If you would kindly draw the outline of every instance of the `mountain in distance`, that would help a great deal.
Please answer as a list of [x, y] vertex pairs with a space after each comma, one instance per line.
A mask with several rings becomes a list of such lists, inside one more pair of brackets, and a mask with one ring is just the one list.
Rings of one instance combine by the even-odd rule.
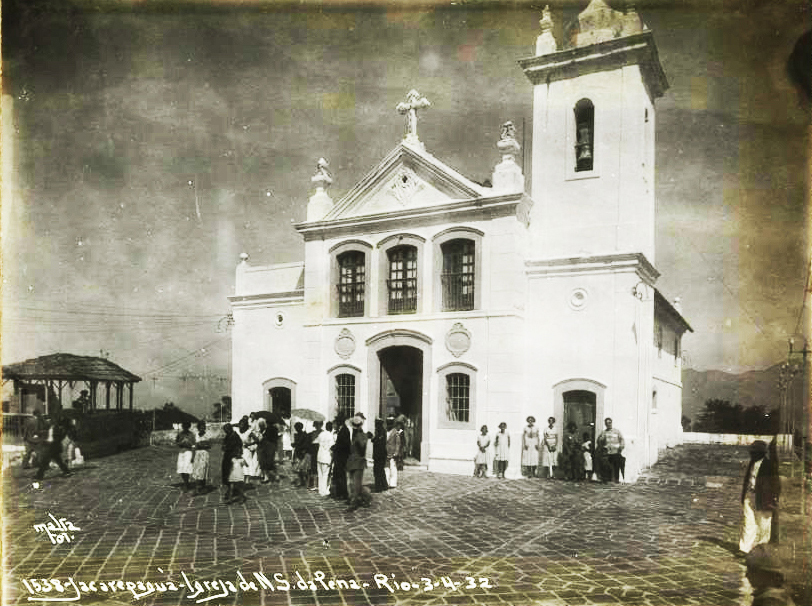
[[[765, 369], [750, 371], [739, 374], [731, 374], [716, 370], [700, 371], [689, 369], [683, 369], [682, 414], [696, 422], [708, 399], [717, 399], [740, 405], [744, 408], [761, 405], [768, 410], [777, 409], [780, 403], [779, 377], [781, 364], [779, 363]], [[795, 390], [800, 389], [801, 377], [795, 377], [794, 382]]]

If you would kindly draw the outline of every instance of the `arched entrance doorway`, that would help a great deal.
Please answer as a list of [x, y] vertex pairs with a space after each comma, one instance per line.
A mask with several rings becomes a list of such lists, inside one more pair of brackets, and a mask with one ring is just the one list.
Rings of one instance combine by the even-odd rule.
[[286, 418], [290, 417], [291, 410], [295, 407], [295, 382], [284, 378], [274, 378], [263, 383], [265, 410], [277, 413]]
[[367, 340], [369, 379], [369, 414], [384, 417], [390, 415], [401, 416], [405, 422], [406, 456], [424, 462], [428, 461], [429, 425], [427, 416], [428, 412], [430, 377], [427, 373], [431, 366], [431, 338], [416, 331], [405, 329], [397, 329], [378, 334]]
[[588, 434], [590, 441], [594, 444], [596, 424], [596, 395], [594, 392], [585, 390], [571, 390], [563, 393], [563, 422], [562, 427], [565, 428], [572, 422], [578, 427], [578, 437]]
[[384, 418], [389, 416], [404, 419], [405, 447], [405, 456], [420, 460], [422, 428], [422, 388], [423, 358], [421, 350], [411, 346], [393, 346], [378, 351], [378, 357], [380, 368], [380, 395], [378, 415]]

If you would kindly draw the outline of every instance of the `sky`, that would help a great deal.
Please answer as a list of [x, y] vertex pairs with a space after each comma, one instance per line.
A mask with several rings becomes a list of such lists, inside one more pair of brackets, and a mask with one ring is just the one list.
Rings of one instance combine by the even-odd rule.
[[[499, 158], [495, 148], [502, 122], [523, 123], [525, 155], [532, 148], [532, 89], [516, 60], [533, 55], [542, 5], [511, 3], [377, 5], [297, 4], [295, 10], [269, 2], [68, 2], [52, 0], [3, 0], [2, 364], [57, 352], [104, 356], [145, 379], [136, 389], [137, 406], [151, 407], [169, 400], [198, 415], [210, 412], [212, 403], [229, 393], [230, 335], [227, 317], [240, 252], [259, 265], [303, 260], [303, 243], [292, 225], [304, 219], [317, 159], [328, 158], [334, 181], [330, 194], [336, 201], [401, 140], [405, 123], [394, 107], [414, 87], [433, 103], [420, 117], [420, 137], [429, 152], [475, 181], [488, 179]], [[812, 23], [808, 1], [731, 0], [727, 2], [638, 2], [638, 13], [653, 33], [670, 87], [656, 105], [657, 288], [668, 298], [680, 297], [683, 314], [694, 330], [683, 341], [687, 367], [737, 372], [768, 367], [786, 358], [788, 340], [808, 325], [808, 185], [809, 111], [787, 77], [786, 62], [797, 39]], [[559, 45], [585, 2], [550, 2]]]

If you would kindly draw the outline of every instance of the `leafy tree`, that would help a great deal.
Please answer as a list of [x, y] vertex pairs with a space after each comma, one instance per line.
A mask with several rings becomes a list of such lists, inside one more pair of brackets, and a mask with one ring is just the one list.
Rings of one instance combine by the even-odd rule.
[[705, 406], [694, 426], [694, 431], [714, 433], [731, 433], [748, 435], [771, 434], [777, 431], [778, 415], [769, 413], [764, 406], [755, 406], [744, 409], [740, 404], [731, 404], [728, 400], [710, 399], [705, 402]]

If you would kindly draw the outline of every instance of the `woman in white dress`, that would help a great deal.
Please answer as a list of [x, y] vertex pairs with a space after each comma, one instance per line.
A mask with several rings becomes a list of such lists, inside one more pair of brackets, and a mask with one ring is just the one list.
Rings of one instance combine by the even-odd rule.
[[260, 436], [257, 435], [250, 422], [248, 417], [243, 417], [240, 421], [237, 428], [237, 432], [243, 444], [243, 459], [245, 463], [243, 471], [246, 484], [250, 484], [250, 478], [260, 476], [256, 451]]
[[195, 439], [194, 433], [191, 430], [191, 422], [187, 421], [183, 421], [181, 425], [182, 429], [176, 436], [176, 444], [182, 451], [178, 454], [176, 470], [183, 480], [184, 490], [190, 489], [190, 476], [193, 471], [193, 462]]
[[558, 447], [558, 433], [554, 426], [555, 424], [555, 417], [548, 417], [548, 428], [544, 429], [541, 450], [541, 465], [543, 469], [541, 473], [541, 477], [546, 477], [550, 479], [555, 479], [555, 468], [557, 467]]

